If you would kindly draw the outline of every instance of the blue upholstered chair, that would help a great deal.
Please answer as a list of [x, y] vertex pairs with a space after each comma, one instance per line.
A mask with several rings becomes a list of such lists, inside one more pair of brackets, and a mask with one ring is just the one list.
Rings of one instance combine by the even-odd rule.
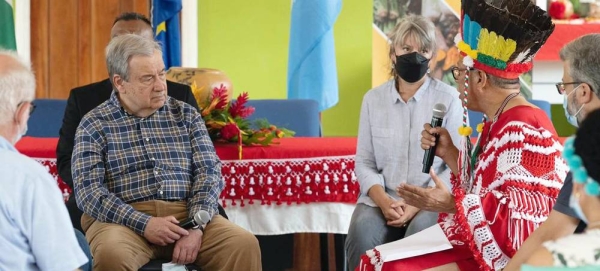
[[479, 134], [476, 129], [477, 125], [482, 122], [483, 117], [483, 113], [475, 111], [469, 110], [468, 109], [469, 126], [472, 127], [473, 131], [471, 136], [473, 137], [477, 137]]
[[295, 136], [302, 137], [320, 137], [320, 120], [318, 107], [318, 103], [314, 100], [300, 99], [274, 99], [272, 100], [249, 100], [247, 105], [255, 108], [254, 114], [249, 118], [250, 120], [263, 119], [267, 119], [271, 124], [289, 129], [295, 131]]
[[549, 118], [552, 119], [551, 109], [551, 105], [548, 101], [542, 100], [529, 100], [529, 102], [530, 102], [538, 107], [544, 111], [545, 111]]
[[27, 136], [38, 137], [58, 137], [64, 114], [67, 102], [66, 100], [50, 99], [38, 99], [33, 102], [36, 106], [35, 112], [29, 117]]

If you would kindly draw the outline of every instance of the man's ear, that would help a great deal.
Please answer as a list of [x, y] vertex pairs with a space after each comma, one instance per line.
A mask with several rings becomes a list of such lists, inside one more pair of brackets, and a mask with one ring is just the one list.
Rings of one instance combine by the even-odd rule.
[[27, 113], [29, 112], [29, 108], [31, 105], [31, 103], [22, 103], [17, 107], [17, 111], [15, 113], [15, 122], [19, 124], [20, 124], [23, 122], [27, 121]]
[[487, 75], [484, 71], [478, 70], [477, 69], [478, 76], [479, 80], [478, 78], [478, 83], [482, 83], [484, 86], [487, 80], [488, 80], [488, 76]]
[[577, 101], [581, 104], [586, 104], [592, 101], [594, 95], [595, 95], [590, 85], [586, 83], [582, 83], [580, 87], [583, 90], [579, 91], [576, 91], [575, 93]]
[[124, 85], [126, 81], [120, 75], [116, 74], [112, 75], [112, 82], [115, 89], [120, 93], [121, 93], [125, 94], [126, 92]]
[[488, 81], [488, 77], [486, 73], [480, 70], [475, 70], [475, 73], [471, 73], [477, 75], [475, 76], [469, 77], [473, 79], [470, 83], [475, 85], [473, 86], [475, 86], [477, 90], [483, 89], [485, 85], [486, 85]]

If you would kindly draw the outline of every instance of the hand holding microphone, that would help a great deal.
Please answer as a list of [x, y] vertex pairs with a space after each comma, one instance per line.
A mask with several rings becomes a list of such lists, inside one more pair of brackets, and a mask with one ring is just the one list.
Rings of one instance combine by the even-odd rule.
[[208, 212], [204, 210], [199, 210], [193, 217], [184, 219], [179, 222], [179, 226], [184, 229], [197, 228], [202, 232], [196, 231], [190, 231], [190, 236], [184, 237], [175, 244], [172, 257], [172, 262], [179, 264], [186, 264], [194, 262], [202, 245], [202, 238], [204, 231], [203, 226], [210, 222], [211, 218]]
[[[185, 229], [190, 229], [196, 227], [200, 227], [210, 222], [211, 218], [208, 212], [204, 210], [199, 210], [193, 217], [184, 219], [185, 220], [179, 221], [179, 226]], [[201, 230], [204, 231], [203, 227]]]
[[143, 235], [149, 242], [160, 246], [164, 246], [175, 242], [184, 236], [188, 236], [189, 232], [186, 230], [194, 227], [204, 225], [210, 221], [210, 215], [205, 210], [200, 210], [191, 218], [187, 218], [179, 222], [174, 216], [158, 217], [151, 217], [146, 226]]
[[421, 145], [425, 152], [423, 159], [423, 165], [422, 172], [428, 174], [432, 165], [434, 157], [436, 154], [437, 141], [440, 139], [440, 132], [445, 131], [447, 136], [447, 131], [441, 127], [445, 115], [447, 110], [445, 104], [439, 103], [434, 105], [433, 112], [433, 116], [430, 125], [426, 124], [422, 133]]

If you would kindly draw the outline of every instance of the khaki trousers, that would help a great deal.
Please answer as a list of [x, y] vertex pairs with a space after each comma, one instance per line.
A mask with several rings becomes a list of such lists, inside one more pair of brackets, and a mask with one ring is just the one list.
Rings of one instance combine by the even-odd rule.
[[[94, 261], [94, 271], [110, 271], [125, 270], [136, 271], [152, 259], [172, 259], [174, 244], [162, 247], [149, 243], [144, 237], [137, 234], [127, 227], [117, 224], [100, 222], [85, 214], [81, 218], [82, 227], [86, 233], [86, 238], [90, 245]], [[242, 270], [262, 270], [260, 249], [257, 240], [254, 235], [219, 215], [215, 215], [206, 228], [203, 236], [200, 251], [194, 263], [204, 271], [221, 270], [231, 271]], [[185, 202], [168, 202], [155, 200], [130, 204], [134, 209], [152, 216], [159, 217], [172, 215], [179, 220], [187, 218], [188, 214]]]

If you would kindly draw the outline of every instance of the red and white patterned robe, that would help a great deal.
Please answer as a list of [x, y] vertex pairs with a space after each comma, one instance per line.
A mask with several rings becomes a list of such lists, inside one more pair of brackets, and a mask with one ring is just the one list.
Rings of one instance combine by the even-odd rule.
[[[420, 256], [383, 264], [382, 270], [420, 270], [453, 262], [457, 263], [462, 270], [498, 270], [503, 268], [528, 236], [546, 219], [552, 209], [567, 173], [567, 167], [561, 156], [562, 146], [550, 121], [542, 110], [526, 106], [516, 106], [504, 112], [493, 126], [488, 122], [484, 127], [480, 144], [482, 148], [476, 162], [472, 187], [466, 191], [454, 175], [452, 180], [457, 212], [453, 214], [440, 214], [439, 223], [454, 247], [452, 250]], [[367, 262], [368, 257], [363, 259], [362, 265]]]

